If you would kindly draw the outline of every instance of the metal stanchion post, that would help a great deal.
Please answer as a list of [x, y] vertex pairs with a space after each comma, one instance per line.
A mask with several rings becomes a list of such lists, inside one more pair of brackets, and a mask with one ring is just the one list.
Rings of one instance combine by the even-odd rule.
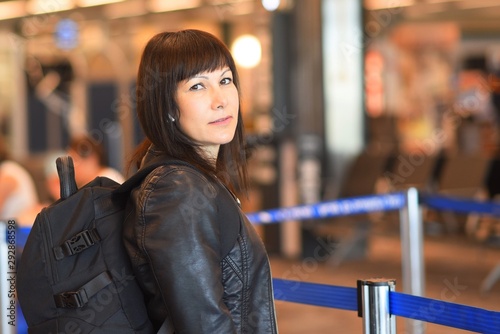
[[[406, 206], [400, 210], [401, 249], [402, 253], [401, 259], [402, 263], [403, 292], [416, 296], [424, 296], [425, 288], [425, 277], [423, 261], [423, 238], [422, 209], [419, 202], [419, 195], [416, 188], [408, 188], [406, 195]], [[421, 321], [408, 319], [406, 323], [408, 334], [421, 334], [425, 333], [425, 324]]]
[[10, 259], [9, 254], [15, 254], [15, 251], [9, 253], [9, 245], [7, 242], [7, 233], [8, 227], [5, 221], [0, 221], [0, 334], [14, 334], [17, 332], [16, 325], [16, 309], [15, 290], [15, 277], [8, 273], [13, 271], [8, 268], [10, 264], [15, 262], [15, 260], [11, 262]]
[[396, 334], [396, 317], [390, 314], [389, 303], [389, 291], [395, 291], [395, 280], [389, 279], [371, 279], [369, 280], [358, 280], [358, 315], [363, 318], [363, 334]]

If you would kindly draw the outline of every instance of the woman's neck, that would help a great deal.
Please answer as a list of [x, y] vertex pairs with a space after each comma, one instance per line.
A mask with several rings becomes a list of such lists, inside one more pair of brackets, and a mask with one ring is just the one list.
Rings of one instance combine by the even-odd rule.
[[216, 145], [217, 146], [205, 146], [201, 147], [201, 145], [198, 149], [198, 153], [214, 168], [216, 167], [216, 164], [219, 150], [220, 146]]

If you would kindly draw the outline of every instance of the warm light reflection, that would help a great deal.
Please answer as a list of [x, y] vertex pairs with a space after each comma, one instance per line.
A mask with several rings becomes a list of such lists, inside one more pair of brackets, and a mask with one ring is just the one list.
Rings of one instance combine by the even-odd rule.
[[194, 8], [201, 6], [201, 0], [185, 0], [181, 1], [177, 0], [150, 0], [148, 6], [151, 11], [156, 12], [172, 11], [185, 9]]
[[457, 2], [457, 7], [461, 9], [468, 9], [485, 8], [499, 6], [500, 4], [497, 0], [476, 0], [474, 1], [465, 1], [458, 3]]
[[366, 111], [370, 116], [375, 117], [382, 115], [384, 108], [384, 87], [383, 83], [384, 63], [384, 59], [380, 52], [376, 51], [368, 51], [365, 56], [365, 95]]
[[377, 0], [365, 0], [364, 5], [365, 9], [370, 10], [376, 10], [390, 8], [396, 8], [410, 6], [415, 4], [415, 0], [401, 0], [397, 1]]
[[123, 0], [79, 0], [78, 2], [78, 6], [83, 7], [87, 7], [96, 6], [114, 3], [121, 2], [125, 1]]
[[8, 1], [6, 2], [0, 2], [0, 20], [13, 18], [20, 17], [24, 16], [26, 13], [25, 6], [26, 8], [25, 1]]
[[256, 66], [260, 62], [261, 58], [261, 45], [259, 40], [255, 36], [251, 35], [242, 35], [236, 39], [232, 45], [231, 50], [237, 64], [245, 68], [251, 68]]
[[146, 8], [146, 5], [143, 0], [128, 0], [126, 1], [120, 2], [108, 5], [103, 7], [103, 12], [106, 18], [111, 19], [139, 16], [147, 14], [148, 12]]
[[27, 4], [27, 11], [32, 14], [39, 14], [55, 12], [63, 11], [68, 10], [74, 8], [74, 0], [59, 0], [55, 1], [39, 0], [30, 0]]

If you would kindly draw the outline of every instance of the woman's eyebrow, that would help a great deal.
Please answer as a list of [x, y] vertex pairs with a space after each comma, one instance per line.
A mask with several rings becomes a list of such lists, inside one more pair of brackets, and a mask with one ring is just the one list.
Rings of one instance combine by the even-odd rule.
[[192, 77], [187, 80], [189, 80], [201, 78], [205, 79], [209, 79], [207, 78], [209, 77], [201, 75], [197, 74]]
[[230, 68], [228, 68], [220, 74], [222, 75], [220, 76], [224, 76], [227, 72], [232, 72]]
[[[200, 78], [209, 80], [208, 76], [197, 74], [194, 75], [194, 76], [188, 79], [189, 80]], [[220, 76], [222, 76], [226, 75], [227, 72], [232, 72], [230, 68], [228, 68], [222, 72]]]

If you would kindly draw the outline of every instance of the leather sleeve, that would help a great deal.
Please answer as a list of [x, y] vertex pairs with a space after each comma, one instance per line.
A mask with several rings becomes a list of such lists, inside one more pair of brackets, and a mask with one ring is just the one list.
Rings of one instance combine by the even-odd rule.
[[143, 230], [137, 233], [139, 247], [147, 258], [163, 302], [172, 320], [176, 333], [236, 333], [235, 327], [229, 311], [223, 301], [222, 272], [220, 262], [221, 233], [216, 200], [216, 188], [200, 174], [189, 169], [160, 167], [153, 175], [140, 197], [139, 228]]

